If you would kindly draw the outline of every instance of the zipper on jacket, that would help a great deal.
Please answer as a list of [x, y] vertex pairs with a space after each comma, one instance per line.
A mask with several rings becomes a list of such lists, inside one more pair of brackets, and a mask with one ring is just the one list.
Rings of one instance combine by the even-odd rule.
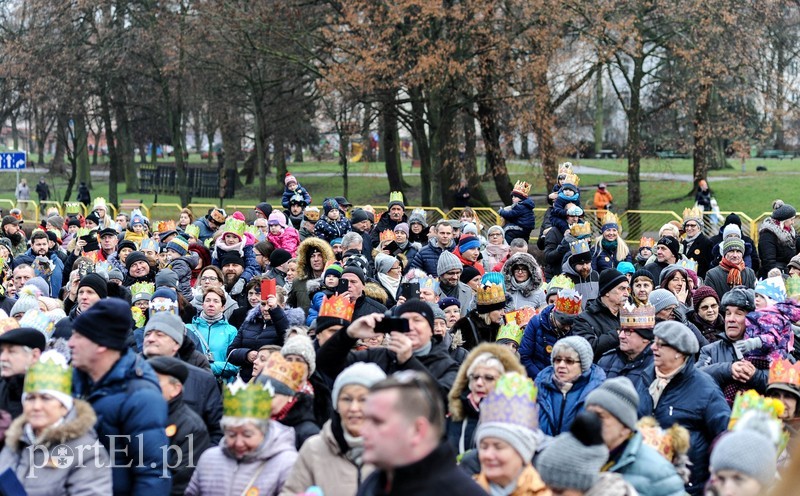
[[566, 393], [562, 393], [563, 398], [562, 400], [562, 404], [560, 409], [560, 413], [558, 425], [558, 434], [555, 435], [557, 435], [561, 433], [563, 421], [563, 417], [566, 405]]

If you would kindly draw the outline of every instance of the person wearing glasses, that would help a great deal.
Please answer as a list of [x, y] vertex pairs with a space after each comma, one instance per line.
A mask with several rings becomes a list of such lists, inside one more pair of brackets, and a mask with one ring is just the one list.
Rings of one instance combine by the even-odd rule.
[[650, 346], [654, 339], [653, 330], [655, 323], [655, 308], [651, 305], [636, 307], [627, 303], [621, 310], [620, 317], [619, 346], [605, 353], [598, 362], [598, 366], [604, 370], [608, 378], [621, 377], [626, 377], [635, 385], [640, 382], [645, 371], [653, 362], [653, 354]]
[[512, 311], [527, 307], [538, 309], [546, 305], [546, 299], [543, 285], [542, 270], [533, 256], [527, 253], [518, 253], [511, 256], [504, 265], [502, 271], [505, 279], [506, 293], [510, 300], [506, 305], [506, 311]]
[[606, 377], [605, 371], [592, 362], [593, 353], [591, 346], [584, 338], [577, 336], [568, 336], [557, 341], [551, 352], [551, 365], [540, 372], [536, 377], [535, 383], [538, 389], [539, 425], [543, 433], [549, 436], [555, 436], [568, 431], [577, 414], [582, 410], [587, 395], [602, 384]]
[[[199, 312], [203, 310], [203, 298], [205, 293], [209, 288], [214, 287], [221, 289], [224, 293], [224, 288], [223, 284], [224, 276], [221, 269], [215, 266], [211, 265], [202, 269], [197, 278], [193, 291], [195, 295], [191, 302], [192, 306]], [[230, 319], [232, 314], [239, 306], [236, 301], [225, 293], [226, 297], [224, 303], [223, 313], [226, 319]]]
[[653, 416], [662, 428], [668, 428], [676, 423], [687, 429], [690, 434], [689, 454], [691, 473], [690, 479], [685, 488], [690, 495], [703, 495], [703, 487], [709, 477], [709, 454], [712, 441], [721, 433], [727, 430], [731, 410], [726, 401], [721, 389], [710, 375], [695, 367], [694, 355], [699, 351], [699, 343], [694, 333], [684, 324], [674, 321], [662, 321], [654, 326], [653, 363], [642, 376], [643, 380], [637, 387], [640, 400], [638, 416]]
[[449, 494], [464, 496], [486, 496], [485, 492], [463, 471], [456, 465], [456, 456], [449, 444], [443, 438], [445, 424], [444, 404], [436, 384], [428, 374], [417, 370], [404, 370], [371, 386], [364, 408], [365, 421], [361, 431], [364, 443], [363, 462], [375, 465], [376, 469], [358, 489], [357, 496], [369, 496], [379, 494], [434, 496]]

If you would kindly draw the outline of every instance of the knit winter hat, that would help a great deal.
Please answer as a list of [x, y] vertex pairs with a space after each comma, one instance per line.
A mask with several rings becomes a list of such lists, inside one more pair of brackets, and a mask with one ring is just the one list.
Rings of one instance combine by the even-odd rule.
[[356, 362], [341, 371], [334, 381], [331, 397], [334, 409], [338, 411], [338, 399], [342, 389], [348, 385], [360, 385], [370, 389], [376, 383], [387, 377], [384, 371], [374, 363]]
[[434, 303], [429, 303], [433, 309], [434, 315], [434, 321], [438, 319], [438, 320], [442, 320], [446, 321], [447, 317], [443, 310], [436, 304]]
[[88, 273], [80, 280], [78, 289], [84, 287], [88, 287], [95, 291], [101, 299], [108, 297], [107, 282], [104, 277], [96, 273]]
[[273, 209], [271, 205], [272, 204], [270, 204], [266, 202], [261, 202], [255, 206], [254, 210], [257, 210], [262, 213], [265, 217], [269, 217]]
[[440, 255], [437, 264], [437, 275], [441, 277], [444, 274], [452, 270], [463, 270], [462, 264], [456, 255], [444, 249]]
[[9, 313], [11, 317], [18, 314], [25, 314], [27, 311], [40, 308], [38, 299], [41, 295], [40, 291], [34, 286], [28, 286], [22, 288], [18, 295], [18, 298], [12, 307]]
[[349, 265], [345, 267], [342, 272], [342, 275], [347, 274], [355, 274], [363, 285], [365, 282], [365, 275], [363, 270], [357, 266]]
[[432, 331], [434, 324], [433, 310], [429, 304], [416, 298], [408, 300], [401, 305], [394, 307], [392, 314], [398, 317], [405, 313], [417, 313], [423, 316], [428, 322]]
[[365, 220], [374, 221], [374, 216], [370, 213], [360, 208], [357, 208], [352, 211], [351, 216], [351, 223], [356, 224]]
[[678, 306], [678, 301], [675, 295], [668, 290], [661, 288], [652, 291], [648, 298], [648, 303], [654, 306], [656, 314], [662, 310], [670, 306]]
[[144, 330], [145, 336], [148, 332], [155, 331], [159, 331], [167, 335], [175, 341], [179, 345], [183, 344], [185, 332], [185, 326], [179, 316], [166, 312], [158, 312], [151, 316]]
[[754, 293], [759, 294], [777, 303], [785, 301], [787, 296], [784, 281], [782, 276], [774, 276], [756, 282]]
[[309, 376], [313, 375], [316, 369], [316, 354], [313, 343], [309, 337], [301, 335], [295, 335], [287, 340], [281, 349], [281, 354], [285, 357], [292, 355], [300, 356], [306, 363], [309, 371], [308, 374]]
[[93, 222], [94, 224], [99, 225], [100, 221], [99, 217], [93, 212], [90, 213], [90, 214], [85, 217], [85, 221]]
[[393, 230], [394, 232], [398, 232], [399, 231], [403, 232], [408, 236], [410, 231], [409, 224], [405, 223], [406, 222], [401, 222], [396, 225]]
[[624, 274], [615, 269], [611, 268], [602, 271], [599, 278], [599, 295], [604, 296], [622, 283], [627, 283], [627, 279]]
[[745, 247], [744, 242], [740, 238], [734, 237], [730, 237], [723, 240], [722, 250], [723, 256], [730, 251], [735, 250], [741, 251], [742, 255], [745, 251]]
[[126, 259], [125, 264], [127, 269], [130, 270], [131, 266], [136, 262], [143, 261], [149, 264], [150, 263], [148, 259], [143, 252], [137, 251], [129, 253]]
[[451, 306], [456, 306], [460, 309], [461, 303], [457, 298], [450, 297], [446, 297], [440, 299], [438, 303], [439, 307], [443, 310]]
[[636, 430], [636, 423], [638, 419], [637, 412], [639, 401], [639, 396], [632, 382], [627, 377], [621, 376], [605, 380], [599, 387], [588, 394], [585, 401], [586, 406], [593, 405], [597, 405], [610, 413], [625, 426], [632, 430]]
[[722, 235], [723, 240], [729, 237], [733, 236], [737, 237], [741, 237], [741, 229], [738, 225], [734, 224], [727, 224], [723, 230], [723, 237]]
[[685, 324], [675, 321], [670, 320], [657, 323], [654, 328], [654, 335], [676, 350], [686, 355], [691, 355], [699, 352], [699, 343], [697, 338], [694, 334]]
[[274, 268], [280, 266], [289, 261], [292, 257], [291, 252], [281, 248], [277, 248], [270, 254], [269, 258], [270, 266]]
[[155, 277], [155, 287], [158, 288], [164, 287], [169, 288], [177, 288], [179, 283], [179, 279], [177, 273], [173, 270], [168, 268], [164, 268], [157, 273]]
[[155, 291], [150, 298], [151, 302], [157, 298], [167, 298], [173, 302], [177, 303], [177, 293], [175, 289], [171, 286], [161, 286]]
[[695, 290], [692, 299], [693, 307], [696, 313], [700, 305], [703, 300], [711, 296], [716, 302], [719, 306], [720, 301], [719, 297], [716, 292], [712, 287], [708, 286], [701, 286]]
[[119, 298], [104, 298], [76, 317], [72, 324], [74, 331], [80, 334], [98, 345], [115, 350], [123, 351], [127, 349], [127, 340], [133, 325], [130, 307], [127, 302]]
[[287, 228], [286, 217], [281, 211], [275, 210], [269, 215], [268, 221], [268, 225], [278, 225], [283, 228]]
[[743, 286], [738, 286], [733, 288], [723, 295], [721, 302], [721, 307], [733, 306], [738, 307], [748, 312], [755, 310], [755, 294], [753, 290], [748, 289]]
[[459, 278], [462, 283], [466, 284], [473, 279], [478, 276], [480, 276], [480, 272], [472, 266], [464, 266], [461, 274]]
[[416, 223], [421, 225], [425, 228], [428, 227], [426, 220], [425, 210], [414, 210], [409, 218], [409, 225]]
[[188, 242], [178, 234], [167, 243], [166, 248], [172, 250], [176, 252], [181, 256], [185, 256], [188, 250]]
[[115, 267], [112, 267], [108, 272], [108, 277], [109, 281], [115, 280], [122, 281], [124, 280], [124, 276], [119, 268]]
[[585, 338], [578, 336], [568, 336], [557, 341], [553, 346], [551, 354], [551, 365], [555, 365], [553, 361], [554, 359], [563, 349], [568, 348], [577, 353], [579, 358], [582, 372], [586, 372], [591, 366], [593, 362], [593, 351], [591, 346]]
[[48, 283], [42, 277], [38, 276], [28, 280], [25, 284], [25, 286], [31, 285], [37, 288], [41, 292], [42, 296], [49, 296], [50, 292], [50, 288]]
[[327, 266], [323, 274], [323, 283], [324, 279], [331, 275], [335, 276], [337, 279], [341, 278], [344, 268], [338, 263], [334, 263]]
[[246, 265], [243, 258], [238, 252], [234, 251], [229, 251], [221, 253], [219, 260], [219, 266], [224, 267], [229, 264], [237, 264], [245, 267]]
[[323, 206], [324, 216], [327, 216], [330, 211], [334, 209], [339, 209], [339, 205], [334, 198], [326, 198], [323, 202]]
[[668, 248], [669, 250], [678, 261], [680, 258], [680, 245], [679, 240], [671, 236], [665, 236], [658, 240], [657, 245], [662, 245]]
[[375, 266], [376, 274], [387, 274], [397, 261], [396, 257], [382, 253], [378, 253], [375, 259]]
[[776, 464], [777, 456], [775, 447], [771, 440], [761, 433], [747, 429], [730, 432], [723, 435], [713, 448], [710, 458], [710, 467], [712, 472], [727, 470], [735, 471], [755, 479], [762, 485], [762, 489], [768, 488], [774, 480], [777, 468]]
[[299, 184], [295, 176], [290, 173], [287, 172], [285, 176], [284, 182], [287, 187], [289, 183], [294, 182], [295, 184]]
[[796, 216], [796, 212], [795, 208], [790, 205], [785, 203], [781, 200], [776, 200], [773, 204], [773, 211], [771, 217], [777, 221], [782, 221], [787, 220]]
[[480, 248], [480, 242], [477, 237], [469, 234], [465, 234], [460, 237], [458, 244], [459, 249], [461, 253], [471, 249]]
[[617, 264], [617, 270], [624, 275], [630, 274], [634, 274], [636, 271], [636, 267], [630, 262], [624, 261]]
[[571, 426], [569, 431], [558, 436], [538, 455], [536, 467], [543, 481], [548, 487], [556, 489], [574, 489], [579, 491], [586, 492], [597, 482], [601, 470], [608, 458], [608, 450], [601, 437], [602, 424], [596, 413], [584, 411], [577, 415]]

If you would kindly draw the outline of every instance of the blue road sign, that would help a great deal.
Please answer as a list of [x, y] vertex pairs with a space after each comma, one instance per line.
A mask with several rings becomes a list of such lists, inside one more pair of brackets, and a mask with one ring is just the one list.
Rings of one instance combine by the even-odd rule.
[[22, 151], [23, 152], [0, 152], [0, 170], [18, 170], [26, 168], [26, 152]]

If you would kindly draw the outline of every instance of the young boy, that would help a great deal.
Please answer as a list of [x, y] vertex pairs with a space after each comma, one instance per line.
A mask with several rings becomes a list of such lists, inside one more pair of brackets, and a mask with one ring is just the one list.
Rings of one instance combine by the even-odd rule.
[[312, 301], [308, 313], [306, 320], [306, 325], [312, 326], [316, 320], [324, 298], [332, 296], [336, 291], [340, 279], [343, 272], [343, 268], [338, 262], [330, 264], [325, 270], [322, 279], [322, 285], [312, 288], [309, 280], [309, 292]]
[[167, 244], [164, 251], [167, 262], [166, 267], [174, 271], [178, 277], [178, 290], [189, 302], [193, 297], [191, 282], [192, 269], [197, 263], [198, 259], [198, 255], [193, 252], [188, 251], [189, 244], [182, 236], [174, 236]]
[[288, 210], [290, 207], [290, 201], [293, 195], [298, 194], [302, 195], [307, 205], [311, 205], [311, 198], [306, 189], [301, 186], [293, 175], [287, 172], [285, 178], [285, 189], [282, 196], [282, 206]]
[[[246, 224], [243, 219], [243, 214], [237, 212], [226, 220], [226, 222], [220, 228], [221, 234], [215, 243], [212, 255], [212, 264], [221, 268], [220, 259], [223, 252], [236, 251], [245, 260], [245, 267], [239, 279], [231, 291], [232, 295], [240, 294], [244, 291], [244, 287], [251, 278], [262, 273], [256, 258], [252, 244], [248, 243], [244, 233]], [[235, 214], [241, 215], [241, 219], [237, 218]]]
[[512, 192], [512, 205], [504, 207], [499, 210], [499, 214], [505, 219], [505, 239], [509, 244], [515, 239], [521, 238], [527, 241], [535, 225], [534, 201], [528, 196], [531, 185], [523, 181], [517, 181]]
[[145, 218], [138, 209], [134, 209], [131, 215], [130, 227], [125, 232], [124, 239], [133, 241], [139, 246], [144, 239], [149, 237], [145, 223]]

